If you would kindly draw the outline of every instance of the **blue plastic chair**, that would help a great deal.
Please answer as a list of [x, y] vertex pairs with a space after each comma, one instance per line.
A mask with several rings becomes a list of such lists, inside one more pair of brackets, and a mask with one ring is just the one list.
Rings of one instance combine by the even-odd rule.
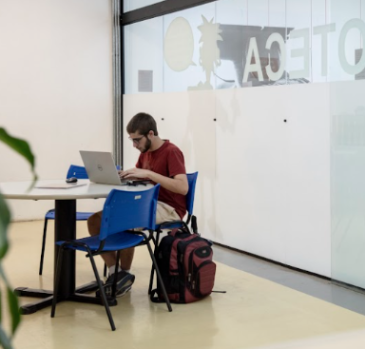
[[169, 221], [161, 223], [156, 226], [156, 232], [160, 231], [164, 229], [169, 229], [186, 227], [187, 228], [190, 222], [193, 218], [193, 211], [195, 194], [195, 190], [198, 174], [198, 172], [196, 172], [191, 174], [187, 174], [187, 178], [189, 187], [188, 192], [186, 195], [186, 206], [188, 214], [186, 221], [181, 220], [177, 221]]
[[[59, 241], [55, 243], [60, 247], [57, 263], [53, 302], [52, 304], [51, 317], [54, 317], [56, 305], [58, 298], [58, 292], [62, 266], [62, 257], [64, 252], [70, 249], [85, 252], [91, 263], [100, 292], [102, 302], [105, 308], [111, 328], [114, 332], [115, 327], [108, 302], [111, 299], [106, 297], [103, 286], [94, 261], [94, 256], [104, 252], [117, 251], [117, 260], [119, 261], [120, 250], [141, 245], [147, 245], [153, 264], [163, 289], [168, 310], [172, 311], [154, 255], [149, 242], [155, 229], [156, 214], [158, 194], [160, 185], [158, 184], [152, 188], [144, 191], [126, 191], [113, 189], [108, 196], [105, 202], [103, 211], [100, 234], [96, 236], [88, 237], [71, 241]], [[117, 277], [112, 287], [112, 293], [111, 300], [116, 304], [115, 298]], [[148, 234], [141, 231], [132, 231], [132, 229], [143, 228]], [[117, 274], [119, 263], [116, 263], [116, 272]]]
[[[47, 230], [48, 220], [55, 220], [55, 210], [51, 209], [46, 213], [43, 232], [42, 247], [40, 260], [39, 275], [42, 275], [44, 258], [44, 254], [46, 241]], [[79, 179], [88, 179], [88, 176], [85, 167], [74, 165], [70, 165], [66, 177], [67, 178], [75, 177]], [[76, 212], [76, 220], [81, 221], [86, 221], [94, 212]]]
[[[195, 190], [198, 174], [197, 172], [191, 174], [187, 174], [187, 178], [189, 187], [188, 192], [186, 196], [186, 206], [188, 214], [186, 221], [181, 220], [177, 221], [171, 221], [163, 222], [157, 225], [155, 229], [156, 233], [156, 238], [152, 239], [155, 245], [155, 254], [159, 243], [160, 235], [164, 229], [184, 228], [190, 231], [188, 226], [191, 220], [191, 226], [194, 233], [198, 234], [198, 232], [196, 216], [193, 215], [193, 211], [195, 194]], [[152, 289], [154, 274], [154, 269], [152, 266], [150, 278], [150, 283], [148, 291], [149, 295]]]

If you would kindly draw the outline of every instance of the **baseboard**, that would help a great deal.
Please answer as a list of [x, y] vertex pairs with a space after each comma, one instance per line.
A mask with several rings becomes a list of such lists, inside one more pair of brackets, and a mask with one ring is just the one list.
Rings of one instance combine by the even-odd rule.
[[319, 274], [302, 269], [270, 259], [262, 256], [258, 255], [242, 250], [225, 245], [214, 241], [211, 242], [215, 245], [237, 252], [249, 256], [268, 262], [277, 265], [291, 270], [309, 275], [325, 280], [329, 281], [337, 285], [354, 291], [360, 293], [365, 294], [365, 289], [361, 287], [357, 286], [338, 280]]

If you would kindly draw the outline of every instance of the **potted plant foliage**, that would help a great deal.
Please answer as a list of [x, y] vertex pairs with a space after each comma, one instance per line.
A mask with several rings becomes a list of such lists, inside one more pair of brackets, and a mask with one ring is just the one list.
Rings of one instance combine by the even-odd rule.
[[[6, 254], [9, 246], [7, 235], [7, 229], [11, 219], [11, 213], [0, 191], [0, 282], [1, 286], [0, 291], [0, 345], [5, 349], [12, 349], [11, 338], [15, 332], [20, 322], [20, 316], [18, 302], [17, 298], [12, 289], [8, 281], [2, 265], [2, 261]], [[0, 127], [0, 140], [26, 159], [30, 164], [33, 175], [33, 183], [35, 182], [36, 176], [34, 167], [35, 165], [35, 158], [27, 142], [21, 139], [13, 137], [7, 133], [4, 128]], [[10, 334], [7, 334], [2, 325], [2, 316], [4, 302], [3, 297], [4, 290], [5, 290], [11, 321], [11, 325]]]

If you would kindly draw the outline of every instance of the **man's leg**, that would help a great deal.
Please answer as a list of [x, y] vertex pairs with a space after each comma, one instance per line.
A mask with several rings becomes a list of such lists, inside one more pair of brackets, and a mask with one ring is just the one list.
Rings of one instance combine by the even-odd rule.
[[[115, 274], [116, 264], [117, 263], [116, 256], [116, 252], [110, 252], [101, 254], [101, 256], [108, 267], [109, 271], [109, 275], [105, 283], [104, 289], [108, 297], [112, 295], [112, 285], [116, 276], [117, 280], [117, 289], [116, 295], [121, 296], [130, 290], [134, 281], [135, 276], [129, 273], [134, 253], [134, 248], [123, 250], [121, 252], [121, 269], [119, 268], [118, 274]], [[102, 211], [96, 213], [89, 217], [88, 222], [88, 226], [89, 234], [92, 236], [98, 235], [100, 231], [101, 225]]]
[[[87, 222], [89, 234], [92, 236], [98, 235], [100, 233], [101, 223], [102, 211], [100, 211], [93, 214], [93, 215], [88, 218]], [[101, 256], [106, 264], [108, 268], [112, 267], [116, 265], [116, 253], [114, 252], [109, 252], [107, 253], [101, 254]]]
[[171, 221], [176, 221], [181, 220], [181, 219], [177, 213], [174, 208], [164, 202], [158, 201], [156, 213], [156, 224], [160, 224], [164, 222]]
[[[89, 217], [88, 221], [87, 221], [89, 233], [92, 236], [99, 235], [101, 226], [102, 210]], [[134, 252], [134, 248], [130, 248], [121, 251], [120, 256], [120, 265], [123, 270], [129, 271], [133, 260]], [[105, 262], [108, 268], [110, 268], [116, 265], [116, 252], [111, 252], [109, 253], [100, 254]]]
[[134, 247], [126, 249], [120, 251], [120, 265], [121, 269], [129, 272], [129, 271], [131, 268], [132, 263], [134, 255], [135, 248]]
[[[159, 224], [166, 221], [180, 220], [180, 218], [176, 212], [174, 208], [162, 202], [158, 201], [157, 207], [156, 218], [156, 223]], [[123, 271], [124, 270], [129, 271], [131, 267], [134, 255], [134, 250], [135, 252], [134, 246], [133, 248], [129, 248], [121, 251], [120, 258], [120, 265]], [[115, 265], [115, 261], [114, 264], [112, 265]]]
[[[159, 224], [166, 221], [180, 220], [180, 218], [176, 212], [174, 208], [162, 202], [158, 201], [156, 216], [156, 223]], [[88, 222], [87, 220], [89, 233], [92, 236], [99, 235], [101, 226], [102, 210], [89, 217]], [[120, 256], [120, 265], [122, 270], [130, 271], [134, 255], [134, 248], [130, 248], [121, 251]], [[100, 254], [109, 269], [111, 268], [114, 270], [116, 263], [116, 253], [114, 252]]]
[[[134, 275], [129, 273], [134, 255], [134, 248], [128, 248], [130, 249], [125, 249], [120, 252], [120, 262], [121, 270], [117, 276], [117, 295], [122, 295], [129, 291], [135, 279]], [[167, 221], [181, 220], [173, 207], [161, 202], [158, 202], [156, 216], [156, 223], [158, 224]], [[101, 254], [102, 257], [109, 269], [109, 276], [105, 285], [105, 290], [107, 295], [111, 295], [111, 286], [115, 276], [115, 269], [117, 261], [115, 252]], [[101, 226], [102, 210], [90, 216], [88, 220], [88, 229], [91, 236], [99, 235]]]

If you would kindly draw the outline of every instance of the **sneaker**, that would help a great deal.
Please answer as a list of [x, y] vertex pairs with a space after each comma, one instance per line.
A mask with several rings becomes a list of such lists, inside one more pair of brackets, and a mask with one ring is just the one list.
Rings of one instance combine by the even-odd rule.
[[[131, 288], [133, 283], [134, 283], [135, 277], [134, 275], [124, 271], [119, 271], [117, 275], [116, 296], [116, 297], [120, 297], [127, 293]], [[107, 297], [111, 297], [112, 295], [112, 288], [114, 280], [115, 273], [108, 277], [104, 285], [104, 290]], [[97, 291], [96, 294], [97, 297], [100, 297], [100, 291]]]

